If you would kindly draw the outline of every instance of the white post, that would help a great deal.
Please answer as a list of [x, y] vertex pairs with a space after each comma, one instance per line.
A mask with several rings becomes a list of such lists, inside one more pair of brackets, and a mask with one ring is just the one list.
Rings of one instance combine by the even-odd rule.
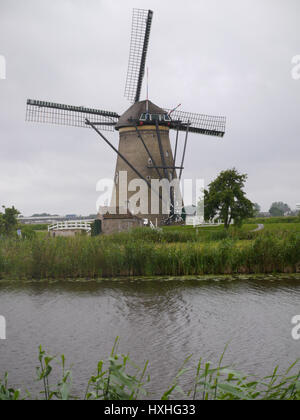
[[0, 55], [0, 80], [5, 80], [6, 78], [6, 60], [4, 56], [2, 55]]
[[6, 340], [6, 320], [4, 316], [0, 316], [0, 340]]

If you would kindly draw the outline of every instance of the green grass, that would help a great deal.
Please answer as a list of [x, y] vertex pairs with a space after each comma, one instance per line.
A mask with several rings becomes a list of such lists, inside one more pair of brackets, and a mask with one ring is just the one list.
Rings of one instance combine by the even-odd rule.
[[[49, 400], [131, 400], [145, 399], [148, 395], [146, 388], [151, 380], [147, 372], [149, 364], [147, 360], [142, 369], [131, 361], [128, 355], [117, 354], [118, 338], [108, 360], [100, 360], [95, 373], [88, 381], [85, 389], [83, 389], [81, 395], [74, 396], [72, 392], [72, 371], [66, 368], [66, 360], [63, 354], [58, 361], [55, 357], [47, 355], [40, 346], [38, 357], [37, 379], [41, 386], [40, 395], [32, 396], [27, 393], [23, 394], [21, 390], [15, 389], [8, 384], [8, 374], [0, 381], [0, 400], [40, 399]], [[186, 358], [174, 376], [169, 386], [162, 395], [150, 395], [152, 399], [170, 400], [182, 398], [186, 400], [300, 400], [300, 370], [298, 361], [294, 363], [281, 374], [277, 365], [271, 374], [263, 379], [253, 376], [248, 376], [235, 370], [228, 366], [223, 366], [224, 351], [217, 365], [213, 366], [210, 362], [204, 362], [201, 358], [196, 366], [190, 366], [191, 355]], [[189, 387], [181, 385], [181, 377], [189, 375]], [[61, 373], [59, 377], [53, 377], [58, 370], [52, 367], [58, 363], [60, 367]]]
[[38, 235], [40, 236], [44, 236], [47, 235], [48, 231], [48, 225], [46, 224], [37, 224], [29, 225], [21, 224], [20, 227], [22, 235], [23, 238], [32, 239]]
[[279, 232], [300, 232], [300, 223], [273, 223], [275, 224], [269, 223], [271, 224], [265, 224], [265, 228], [264, 226], [265, 231], [274, 233]]
[[259, 224], [264, 224], [264, 229], [258, 233], [253, 232], [257, 227], [259, 223], [251, 223], [244, 224], [241, 228], [236, 228], [232, 225], [227, 233], [223, 226], [199, 228], [198, 229], [191, 226], [175, 226], [163, 228], [163, 232], [170, 235], [181, 234], [183, 239], [184, 235], [185, 234], [189, 241], [195, 240], [200, 241], [209, 241], [221, 238], [232, 238], [240, 240], [249, 239], [254, 239], [259, 235], [264, 235], [266, 232], [277, 233], [281, 236], [287, 233], [296, 232], [300, 232], [300, 223], [281, 223], [278, 222], [274, 223], [261, 223]]
[[48, 224], [21, 224], [20, 226], [21, 230], [40, 231], [47, 231], [48, 229]]
[[257, 218], [247, 219], [249, 220], [245, 222], [247, 223], [254, 223], [269, 224], [284, 223], [282, 224], [291, 223], [300, 223], [300, 216], [286, 216], [282, 217], [275, 217]]
[[78, 236], [71, 238], [41, 236], [37, 235], [31, 239], [5, 238], [0, 239], [0, 278], [11, 279], [46, 279], [120, 277], [143, 276], [177, 276], [219, 274], [270, 273], [296, 273], [300, 263], [300, 234], [296, 232], [281, 231], [271, 232], [263, 231], [255, 233], [244, 230], [219, 230], [208, 234], [199, 232], [198, 236], [195, 231], [187, 232], [158, 232], [145, 228], [126, 233], [96, 237]]

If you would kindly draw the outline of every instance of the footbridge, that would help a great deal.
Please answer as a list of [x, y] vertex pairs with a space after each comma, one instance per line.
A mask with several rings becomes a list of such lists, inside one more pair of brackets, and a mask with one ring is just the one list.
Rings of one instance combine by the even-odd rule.
[[91, 226], [94, 221], [95, 220], [71, 220], [69, 221], [64, 221], [58, 222], [53, 224], [48, 227], [48, 232], [63, 231], [74, 231], [78, 230], [85, 231], [88, 233], [91, 232]]

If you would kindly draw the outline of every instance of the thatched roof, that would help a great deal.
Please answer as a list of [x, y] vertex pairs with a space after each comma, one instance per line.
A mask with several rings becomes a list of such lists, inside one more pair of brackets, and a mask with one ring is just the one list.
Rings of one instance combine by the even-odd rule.
[[[117, 122], [116, 129], [123, 127], [133, 126], [132, 125], [128, 120], [131, 118], [135, 120], [140, 118], [141, 114], [145, 112], [146, 112], [146, 105], [147, 101], [145, 100], [143, 101], [137, 102], [132, 105], [119, 119], [118, 124]], [[150, 101], [148, 101], [148, 112], [154, 114], [164, 114], [166, 111], [154, 104]]]

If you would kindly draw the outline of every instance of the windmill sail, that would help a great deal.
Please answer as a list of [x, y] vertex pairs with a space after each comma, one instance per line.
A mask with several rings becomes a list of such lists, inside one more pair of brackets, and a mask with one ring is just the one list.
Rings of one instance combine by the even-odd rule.
[[177, 128], [181, 131], [186, 130], [186, 125], [189, 124], [189, 130], [190, 132], [202, 134], [214, 136], [223, 137], [225, 133], [226, 121], [226, 117], [220, 116], [212, 116], [201, 114], [186, 112], [178, 110], [173, 111], [165, 109], [170, 115], [173, 120], [179, 120], [182, 124]]
[[145, 71], [145, 66], [148, 47], [153, 14], [152, 10], [134, 9], [133, 11], [131, 41], [129, 59], [128, 70], [125, 88], [125, 97], [131, 102], [139, 102], [142, 84]]
[[86, 124], [86, 119], [90, 120], [95, 124], [101, 127], [102, 130], [113, 131], [115, 126], [118, 121], [119, 117], [118, 113], [113, 112], [82, 107], [54, 103], [34, 100], [27, 100], [26, 120], [30, 122], [46, 123], [79, 127], [91, 127]]
[[[114, 190], [111, 205], [119, 209], [128, 207], [128, 200], [136, 193], [128, 189], [129, 184], [137, 177], [145, 181], [148, 187], [143, 196], [148, 204], [143, 208], [141, 216], [154, 224], [162, 224], [177, 220], [176, 210], [182, 203], [181, 193], [174, 197], [174, 189], [168, 192], [168, 200], [171, 205], [165, 212], [164, 208], [165, 198], [158, 192], [159, 204], [153, 212], [152, 180], [172, 179], [181, 179], [183, 171], [187, 147], [188, 136], [190, 132], [213, 136], [224, 137], [225, 131], [226, 117], [212, 116], [181, 111], [176, 108], [172, 110], [163, 109], [149, 101], [147, 93], [147, 100], [140, 101], [142, 85], [144, 74], [153, 14], [152, 10], [133, 9], [131, 40], [128, 69], [124, 95], [133, 103], [121, 116], [114, 112], [102, 110], [34, 100], [30, 99], [27, 102], [26, 120], [32, 122], [56, 124], [78, 127], [91, 127], [117, 154], [117, 160], [115, 172]], [[119, 145], [118, 149], [103, 135], [102, 130], [114, 131], [119, 130]], [[120, 184], [119, 173], [127, 171], [126, 184], [129, 193], [125, 201], [118, 187]], [[176, 164], [179, 153], [179, 131], [185, 132], [182, 159]], [[174, 158], [169, 135], [169, 129], [177, 130]], [[180, 171], [178, 176], [177, 169]]]

